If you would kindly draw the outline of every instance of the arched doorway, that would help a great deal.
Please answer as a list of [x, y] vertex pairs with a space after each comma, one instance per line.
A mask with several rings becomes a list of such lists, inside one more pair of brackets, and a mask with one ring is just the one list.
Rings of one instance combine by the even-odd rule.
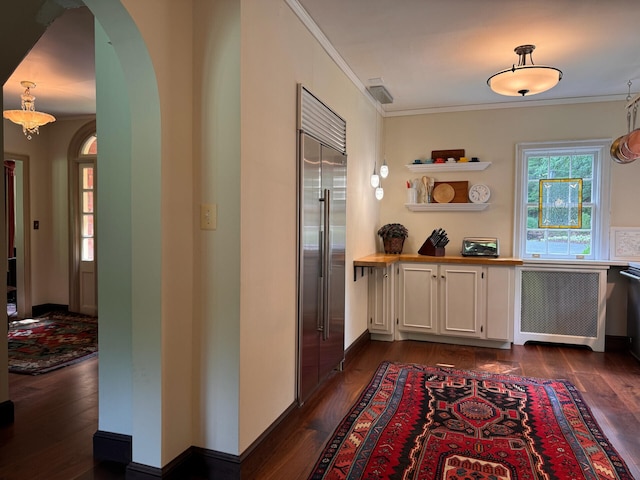
[[69, 242], [69, 310], [97, 317], [98, 312], [97, 293], [97, 227], [98, 223], [97, 218], [97, 145], [96, 122], [92, 121], [80, 129], [73, 138], [69, 146], [68, 167], [70, 237]]
[[[161, 349], [159, 320], [161, 316], [161, 272], [160, 176], [161, 150], [160, 107], [156, 76], [146, 46], [136, 25], [120, 0], [85, 0], [84, 4], [92, 11], [100, 27], [96, 73], [100, 86], [97, 103], [97, 113], [101, 142], [101, 158], [106, 160], [101, 168], [101, 189], [108, 197], [108, 207], [100, 216], [100, 231], [111, 232], [109, 248], [101, 251], [101, 261], [110, 268], [99, 270], [100, 323], [99, 430], [126, 435], [133, 435], [134, 425], [145, 455], [141, 463], [160, 464], [161, 448], [156, 431], [147, 425], [162, 424], [160, 408], [149, 409], [147, 398], [161, 398], [160, 364], [157, 360]], [[47, 0], [25, 3], [20, 0], [6, 0], [0, 6], [1, 25], [10, 43], [22, 42], [31, 24], [44, 28], [42, 14], [62, 8], [57, 1]], [[0, 418], [13, 420], [13, 405], [9, 398], [6, 345], [0, 348]], [[1, 55], [0, 78], [6, 79], [22, 57]], [[146, 361], [142, 368], [154, 375], [147, 377], [144, 389], [136, 389], [132, 371]], [[31, 40], [32, 46], [42, 32], [36, 28]], [[137, 183], [145, 187], [133, 194], [131, 185]], [[6, 322], [1, 322], [0, 335], [6, 335]], [[4, 25], [14, 25], [17, 32], [12, 32], [4, 29]], [[136, 409], [145, 410], [145, 415], [133, 416]], [[146, 356], [134, 357], [134, 351], [144, 351]], [[143, 348], [136, 348], [136, 342], [144, 344]], [[136, 224], [131, 219], [145, 219]], [[64, 4], [74, 6], [73, 0]], [[146, 335], [137, 334], [146, 329]]]

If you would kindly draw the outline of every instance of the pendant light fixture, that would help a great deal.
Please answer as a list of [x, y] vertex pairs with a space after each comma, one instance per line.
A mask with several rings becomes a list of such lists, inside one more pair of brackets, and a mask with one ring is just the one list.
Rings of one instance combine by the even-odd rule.
[[380, 176], [382, 179], [386, 179], [389, 173], [389, 169], [387, 164], [386, 162], [386, 158], [384, 158], [383, 161], [383, 163], [380, 168]]
[[374, 167], [373, 172], [370, 178], [370, 183], [373, 188], [377, 188], [380, 184], [380, 178], [376, 171], [376, 165], [374, 160]]
[[39, 127], [55, 121], [55, 117], [46, 113], [35, 111], [35, 96], [31, 94], [31, 89], [36, 87], [36, 83], [29, 81], [22, 81], [21, 84], [25, 89], [24, 93], [21, 96], [21, 110], [7, 110], [3, 112], [3, 116], [13, 122], [23, 127], [23, 132], [29, 141], [33, 134], [39, 134]]
[[[533, 64], [532, 53], [536, 45], [521, 45], [514, 49], [515, 53], [519, 56], [519, 60], [518, 64], [492, 75], [486, 82], [492, 90], [499, 94], [509, 96], [521, 96], [538, 94], [548, 90], [554, 87], [561, 80], [563, 75], [562, 71], [554, 67]], [[529, 65], [527, 62], [527, 55], [529, 58]]]

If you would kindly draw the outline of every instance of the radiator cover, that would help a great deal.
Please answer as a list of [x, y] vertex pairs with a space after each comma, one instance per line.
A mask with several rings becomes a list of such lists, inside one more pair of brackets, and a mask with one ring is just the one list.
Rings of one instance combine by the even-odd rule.
[[606, 307], [606, 269], [593, 269], [562, 267], [520, 267], [518, 277], [519, 288], [516, 314], [517, 322], [514, 334], [514, 343], [523, 344], [529, 341], [537, 341], [568, 344], [587, 345], [595, 351], [604, 351], [604, 343]]

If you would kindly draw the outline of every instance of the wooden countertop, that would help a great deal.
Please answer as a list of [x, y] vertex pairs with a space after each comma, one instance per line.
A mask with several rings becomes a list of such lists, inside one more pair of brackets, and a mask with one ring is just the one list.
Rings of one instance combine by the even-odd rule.
[[377, 253], [356, 259], [353, 264], [354, 267], [385, 267], [398, 262], [444, 263], [473, 264], [507, 266], [515, 266], [524, 264], [522, 259], [501, 257], [496, 258], [490, 257], [478, 257], [448, 256], [430, 256], [415, 254], [403, 254], [395, 255], [380, 253]]

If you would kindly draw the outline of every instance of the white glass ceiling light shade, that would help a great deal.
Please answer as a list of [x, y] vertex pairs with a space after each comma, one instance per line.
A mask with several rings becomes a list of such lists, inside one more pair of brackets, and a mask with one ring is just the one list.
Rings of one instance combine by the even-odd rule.
[[378, 174], [376, 173], [375, 162], [374, 163], [374, 169], [372, 174], [370, 178], [370, 183], [373, 188], [377, 188], [379, 186], [380, 182], [380, 178]]
[[375, 197], [377, 200], [381, 200], [384, 196], [384, 191], [382, 187], [380, 186], [375, 189]]
[[13, 122], [23, 127], [23, 131], [29, 141], [32, 137], [32, 134], [39, 134], [39, 127], [55, 121], [55, 117], [46, 113], [35, 111], [35, 97], [31, 94], [30, 89], [35, 88], [36, 84], [29, 81], [22, 81], [21, 84], [25, 89], [24, 93], [21, 96], [21, 110], [7, 110], [3, 112], [3, 116]]
[[[507, 96], [521, 96], [538, 94], [553, 88], [563, 77], [562, 71], [554, 67], [539, 65], [534, 65], [531, 54], [536, 45], [523, 45], [515, 48], [514, 51], [519, 56], [519, 60], [518, 64], [495, 74], [488, 79], [487, 83], [493, 91], [499, 94]], [[527, 55], [529, 56], [530, 64], [527, 64]]]
[[388, 165], [386, 163], [386, 159], [387, 158], [383, 159], [383, 163], [380, 168], [380, 177], [384, 179], [388, 177], [389, 171]]

